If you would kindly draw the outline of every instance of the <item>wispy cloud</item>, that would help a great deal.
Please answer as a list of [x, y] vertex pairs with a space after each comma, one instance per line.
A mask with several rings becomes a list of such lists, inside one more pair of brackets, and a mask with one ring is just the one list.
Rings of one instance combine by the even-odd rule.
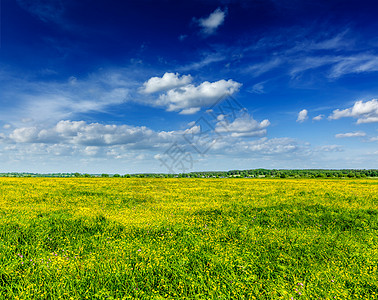
[[38, 18], [43, 21], [47, 22], [51, 21], [57, 23], [62, 23], [62, 16], [65, 10], [64, 2], [60, 0], [42, 1], [44, 0], [16, 0], [19, 6]]
[[255, 77], [257, 77], [274, 69], [284, 63], [284, 59], [279, 57], [276, 57], [266, 62], [260, 63], [255, 64], [246, 68], [245, 71], [246, 72], [250, 73]]
[[264, 88], [265, 80], [264, 82], [260, 82], [253, 85], [251, 89], [252, 90], [247, 90], [250, 92], [258, 94], [262, 94], [265, 93]]
[[292, 66], [290, 70], [290, 75], [293, 77], [297, 75], [306, 71], [319, 68], [324, 66], [331, 65], [340, 61], [343, 58], [336, 56], [327, 55], [325, 56], [300, 56], [289, 58], [292, 64]]
[[[325, 77], [330, 80], [334, 80], [349, 74], [354, 74], [378, 71], [378, 55], [371, 51], [369, 47], [362, 47], [356, 48], [357, 41], [348, 37], [349, 30], [345, 30], [340, 33], [330, 36], [329, 35], [312, 39], [307, 39], [301, 36], [309, 33], [304, 32], [294, 40], [287, 40], [284, 34], [275, 38], [273, 37], [265, 37], [256, 43], [251, 47], [247, 47], [242, 51], [246, 54], [251, 53], [255, 54], [261, 52], [271, 53], [272, 58], [264, 62], [258, 62], [252, 65], [243, 68], [244, 72], [249, 72], [256, 77], [260, 76], [270, 71], [280, 68], [284, 70], [292, 77], [296, 77], [300, 74], [321, 68], [325, 68]], [[302, 42], [296, 42], [302, 38]]]
[[180, 71], [185, 71], [198, 70], [211, 64], [223, 61], [227, 59], [226, 55], [220, 52], [216, 53], [212, 53], [210, 54], [204, 53], [203, 58], [198, 61], [193, 62], [183, 66], [180, 66], [176, 69]]
[[0, 95], [4, 100], [13, 99], [14, 105], [10, 106], [4, 105], [0, 114], [0, 118], [10, 123], [18, 121], [22, 119], [34, 119], [36, 122], [48, 120], [55, 121], [67, 118], [72, 118], [81, 113], [98, 112], [106, 112], [108, 108], [131, 100], [130, 95], [138, 86], [133, 79], [129, 76], [127, 71], [121, 70], [115, 70], [113, 71], [102, 71], [88, 75], [86, 78], [77, 78], [73, 76], [69, 76], [66, 80], [58, 81], [29, 80], [28, 78], [16, 78], [10, 74], [7, 80], [8, 84], [0, 91]]
[[337, 78], [349, 74], [358, 73], [371, 72], [378, 71], [378, 56], [364, 53], [356, 55], [339, 57], [336, 63], [331, 69], [329, 73], [329, 78]]
[[300, 42], [296, 42], [294, 46], [287, 51], [287, 53], [310, 52], [321, 50], [333, 50], [338, 51], [351, 49], [355, 45], [355, 41], [353, 39], [349, 39], [348, 36], [349, 30], [347, 29], [333, 36], [322, 36], [315, 38], [311, 39], [303, 38]]

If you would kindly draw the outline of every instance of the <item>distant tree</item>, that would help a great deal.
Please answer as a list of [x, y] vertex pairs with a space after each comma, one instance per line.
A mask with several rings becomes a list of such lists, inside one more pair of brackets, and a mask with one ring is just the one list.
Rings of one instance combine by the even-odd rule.
[[107, 174], [103, 173], [102, 175], [101, 173], [101, 177], [109, 177], [109, 174]]
[[113, 177], [121, 177], [121, 175], [119, 174], [114, 174]]
[[354, 178], [355, 177], [355, 173], [353, 172], [349, 172], [347, 176], [349, 178]]

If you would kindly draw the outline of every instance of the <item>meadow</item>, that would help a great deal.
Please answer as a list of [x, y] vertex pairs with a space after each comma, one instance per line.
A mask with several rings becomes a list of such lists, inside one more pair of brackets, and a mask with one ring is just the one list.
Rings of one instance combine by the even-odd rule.
[[370, 179], [211, 179], [73, 178], [0, 178], [0, 299], [378, 299], [378, 180]]

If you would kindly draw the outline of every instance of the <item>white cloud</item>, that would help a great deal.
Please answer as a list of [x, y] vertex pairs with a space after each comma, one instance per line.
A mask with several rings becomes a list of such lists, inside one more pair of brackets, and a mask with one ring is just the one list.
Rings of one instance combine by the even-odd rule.
[[199, 107], [194, 107], [190, 108], [184, 109], [179, 113], [183, 115], [188, 115], [198, 113], [196, 112], [200, 111], [201, 108]]
[[143, 84], [143, 89], [142, 87], [141, 92], [149, 94], [162, 91], [166, 91], [171, 89], [176, 88], [187, 85], [188, 84], [192, 81], [192, 77], [189, 75], [184, 75], [180, 77], [179, 74], [171, 73], [166, 73], [161, 77], [153, 77], [151, 78]]
[[62, 120], [51, 128], [40, 129], [36, 127], [28, 127], [18, 128], [9, 134], [10, 141], [18, 143], [35, 143], [58, 144], [69, 144], [91, 146], [127, 145], [134, 148], [153, 148], [160, 145], [173, 142], [181, 132], [167, 132], [163, 131], [157, 132], [142, 126], [140, 127], [124, 125], [105, 125], [97, 123], [87, 123], [83, 121], [72, 121]]
[[336, 134], [335, 137], [338, 138], [343, 138], [358, 137], [362, 137], [366, 136], [366, 133], [361, 131], [355, 131], [357, 132], [342, 133]]
[[227, 10], [223, 11], [219, 8], [218, 8], [206, 18], [202, 18], [198, 20], [198, 24], [201, 26], [202, 30], [206, 35], [210, 35], [213, 34], [220, 25], [223, 24], [226, 14]]
[[9, 136], [10, 138], [16, 142], [26, 143], [28, 142], [32, 142], [36, 140], [37, 140], [39, 132], [37, 128], [35, 127], [27, 127], [23, 128], [18, 128], [13, 131]]
[[317, 121], [319, 121], [323, 119], [324, 117], [324, 115], [322, 114], [319, 115], [314, 117], [313, 116], [312, 120]]
[[262, 138], [255, 141], [245, 141], [231, 145], [230, 149], [231, 153], [233, 151], [253, 153], [264, 155], [271, 155], [289, 153], [295, 151], [299, 149], [298, 144], [293, 139], [287, 138], [274, 138], [272, 139]]
[[55, 156], [68, 156], [70, 157], [76, 154], [77, 151], [79, 150], [77, 146], [73, 145], [52, 144], [40, 144], [40, 147], [43, 147], [47, 153], [52, 154]]
[[308, 111], [305, 109], [302, 110], [298, 113], [297, 122], [301, 123], [308, 119]]
[[374, 137], [372, 137], [368, 140], [375, 142], [373, 141], [378, 141], [378, 136]]
[[206, 81], [197, 86], [190, 84], [182, 87], [169, 90], [168, 92], [160, 96], [155, 105], [166, 107], [167, 111], [180, 111], [181, 114], [191, 114], [197, 112], [203, 107], [212, 105], [223, 96], [227, 94], [231, 95], [237, 92], [241, 86], [241, 84], [230, 79], [231, 80], [221, 80], [214, 82], [210, 82]]
[[86, 155], [93, 156], [94, 156], [98, 153], [99, 149], [99, 147], [95, 146], [89, 146], [85, 147], [84, 151]]
[[232, 123], [227, 122], [227, 118], [220, 118], [219, 122], [216, 124], [215, 131], [219, 133], [229, 133], [233, 137], [245, 137], [262, 136], [266, 135], [267, 130], [266, 129], [270, 124], [269, 120], [266, 119], [261, 122], [254, 120], [252, 116], [248, 115], [244, 115], [235, 119]]
[[328, 118], [331, 120], [336, 120], [345, 117], [350, 117], [357, 118], [357, 124], [368, 123], [378, 122], [378, 99], [373, 99], [367, 102], [359, 101], [355, 102], [355, 104], [350, 108], [342, 110], [337, 109], [333, 111], [333, 112]]
[[7, 124], [3, 125], [3, 128], [6, 129], [10, 129], [11, 127], [11, 125], [10, 124]]
[[368, 123], [374, 123], [378, 122], [378, 117], [366, 117], [368, 118], [360, 119], [356, 122], [359, 124]]
[[318, 150], [322, 152], [340, 152], [344, 151], [342, 147], [338, 145], [325, 145], [318, 148]]

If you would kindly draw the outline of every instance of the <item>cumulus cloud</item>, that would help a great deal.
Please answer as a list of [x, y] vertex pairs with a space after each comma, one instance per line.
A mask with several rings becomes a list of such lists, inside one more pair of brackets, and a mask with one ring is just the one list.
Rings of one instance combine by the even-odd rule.
[[206, 81], [197, 86], [190, 84], [177, 88], [172, 89], [161, 95], [155, 104], [158, 106], [166, 107], [167, 111], [178, 111], [182, 114], [192, 114], [199, 111], [203, 107], [212, 105], [225, 94], [232, 95], [238, 91], [241, 86], [241, 84], [230, 79], [231, 80], [221, 80], [214, 82], [210, 82]]
[[214, 82], [205, 81], [198, 85], [192, 84], [192, 79], [191, 75], [181, 75], [177, 73], [166, 73], [161, 77], [153, 77], [147, 80], [139, 90], [143, 94], [149, 94], [161, 92], [157, 99], [155, 101], [145, 100], [148, 105], [165, 107], [167, 111], [175, 111], [181, 114], [193, 114], [199, 111], [202, 107], [211, 105], [225, 95], [232, 95], [240, 89], [241, 84], [232, 80], [221, 80]]
[[16, 142], [26, 143], [35, 141], [38, 137], [39, 132], [37, 128], [35, 127], [27, 127], [23, 128], [18, 128], [13, 131], [10, 135], [9, 137]]
[[336, 134], [335, 137], [338, 138], [343, 138], [358, 137], [362, 137], [366, 136], [366, 133], [361, 131], [355, 131], [357, 132], [342, 133]]
[[378, 99], [373, 99], [367, 102], [359, 101], [354, 103], [353, 107], [342, 110], [338, 109], [334, 110], [332, 114], [328, 118], [331, 120], [336, 120], [345, 117], [352, 117], [357, 119], [357, 124], [368, 123], [378, 122]]
[[28, 127], [18, 128], [9, 134], [10, 141], [18, 143], [70, 144], [92, 146], [128, 145], [131, 147], [152, 148], [161, 144], [169, 143], [175, 140], [180, 132], [167, 132], [163, 131], [157, 132], [143, 126], [140, 127], [124, 125], [105, 125], [98, 123], [87, 123], [84, 121], [74, 121], [62, 120], [53, 127], [45, 129], [40, 129], [36, 127]]
[[192, 79], [191, 75], [184, 75], [180, 77], [178, 73], [170, 73], [166, 72], [162, 77], [153, 77], [151, 78], [143, 84], [143, 89], [142, 87], [141, 92], [149, 94], [152, 93], [169, 90], [175, 88], [176, 88], [187, 85], [188, 84], [192, 81]]
[[227, 11], [223, 11], [219, 8], [218, 8], [213, 12], [206, 18], [202, 18], [198, 20], [197, 21], [201, 29], [204, 34], [209, 35], [213, 34], [219, 26], [223, 24]]
[[215, 131], [219, 133], [229, 133], [233, 137], [249, 137], [262, 136], [266, 135], [267, 131], [266, 129], [270, 124], [269, 120], [266, 119], [260, 122], [257, 121], [251, 116], [247, 114], [246, 115], [236, 118], [233, 122], [229, 123], [226, 118], [220, 117], [215, 127]]
[[86, 148], [85, 146], [84, 152], [86, 155], [93, 156], [97, 155], [99, 151], [99, 147], [95, 146], [87, 146]]
[[302, 110], [298, 113], [297, 122], [301, 123], [308, 119], [308, 111], [305, 109]]
[[324, 115], [322, 114], [319, 115], [312, 118], [313, 121], [319, 121], [323, 119], [324, 117]]

